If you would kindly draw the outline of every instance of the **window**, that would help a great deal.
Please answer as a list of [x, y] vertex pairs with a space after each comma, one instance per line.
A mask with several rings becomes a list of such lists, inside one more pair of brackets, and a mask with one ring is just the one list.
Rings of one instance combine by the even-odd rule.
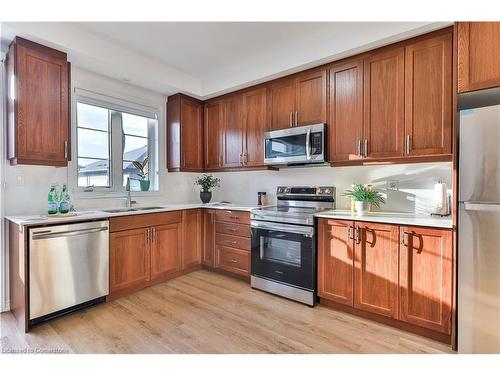
[[140, 192], [140, 172], [132, 162], [136, 161], [143, 163], [147, 157], [148, 162], [145, 168], [146, 178], [151, 181], [149, 191], [158, 190], [158, 154], [157, 150], [158, 128], [158, 120], [155, 114], [146, 115], [137, 113], [135, 109], [101, 103], [95, 100], [88, 100], [77, 98], [76, 104], [77, 168], [77, 187], [82, 188], [93, 186], [95, 190], [118, 191], [124, 190], [129, 177], [131, 190]]

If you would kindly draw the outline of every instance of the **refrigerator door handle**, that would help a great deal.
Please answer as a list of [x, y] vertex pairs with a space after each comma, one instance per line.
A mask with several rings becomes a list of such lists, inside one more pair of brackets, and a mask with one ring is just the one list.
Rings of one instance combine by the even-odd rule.
[[470, 202], [463, 202], [460, 207], [467, 211], [500, 211], [500, 203], [490, 203]]

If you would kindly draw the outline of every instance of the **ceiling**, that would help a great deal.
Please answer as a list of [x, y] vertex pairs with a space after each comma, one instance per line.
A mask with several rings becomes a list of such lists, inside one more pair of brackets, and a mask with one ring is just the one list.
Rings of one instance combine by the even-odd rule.
[[7, 23], [3, 24], [2, 38], [4, 44], [15, 35], [24, 36], [66, 51], [73, 64], [104, 75], [129, 81], [135, 84], [167, 95], [176, 92], [184, 92], [202, 98], [206, 98], [337, 59], [446, 26], [449, 22], [249, 22], [100, 22], [75, 23]]

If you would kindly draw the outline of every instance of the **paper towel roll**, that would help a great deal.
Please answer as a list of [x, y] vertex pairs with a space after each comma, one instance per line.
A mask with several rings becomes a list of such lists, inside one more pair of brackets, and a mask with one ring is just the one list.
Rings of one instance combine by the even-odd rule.
[[448, 199], [447, 188], [446, 183], [440, 181], [434, 185], [433, 204], [434, 205], [433, 210], [433, 214], [443, 215], [447, 215], [449, 211], [448, 203]]

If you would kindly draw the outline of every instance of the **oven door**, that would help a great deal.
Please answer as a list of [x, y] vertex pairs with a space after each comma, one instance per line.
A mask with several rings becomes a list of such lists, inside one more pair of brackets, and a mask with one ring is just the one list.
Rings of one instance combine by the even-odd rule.
[[314, 229], [313, 227], [257, 221], [251, 221], [252, 238], [251, 243], [251, 275], [262, 277], [310, 290], [315, 290], [315, 246]]
[[269, 165], [314, 163], [325, 162], [324, 145], [324, 124], [318, 124], [316, 125], [310, 125], [287, 129], [266, 132], [264, 136], [265, 140], [265, 147], [264, 164]]

